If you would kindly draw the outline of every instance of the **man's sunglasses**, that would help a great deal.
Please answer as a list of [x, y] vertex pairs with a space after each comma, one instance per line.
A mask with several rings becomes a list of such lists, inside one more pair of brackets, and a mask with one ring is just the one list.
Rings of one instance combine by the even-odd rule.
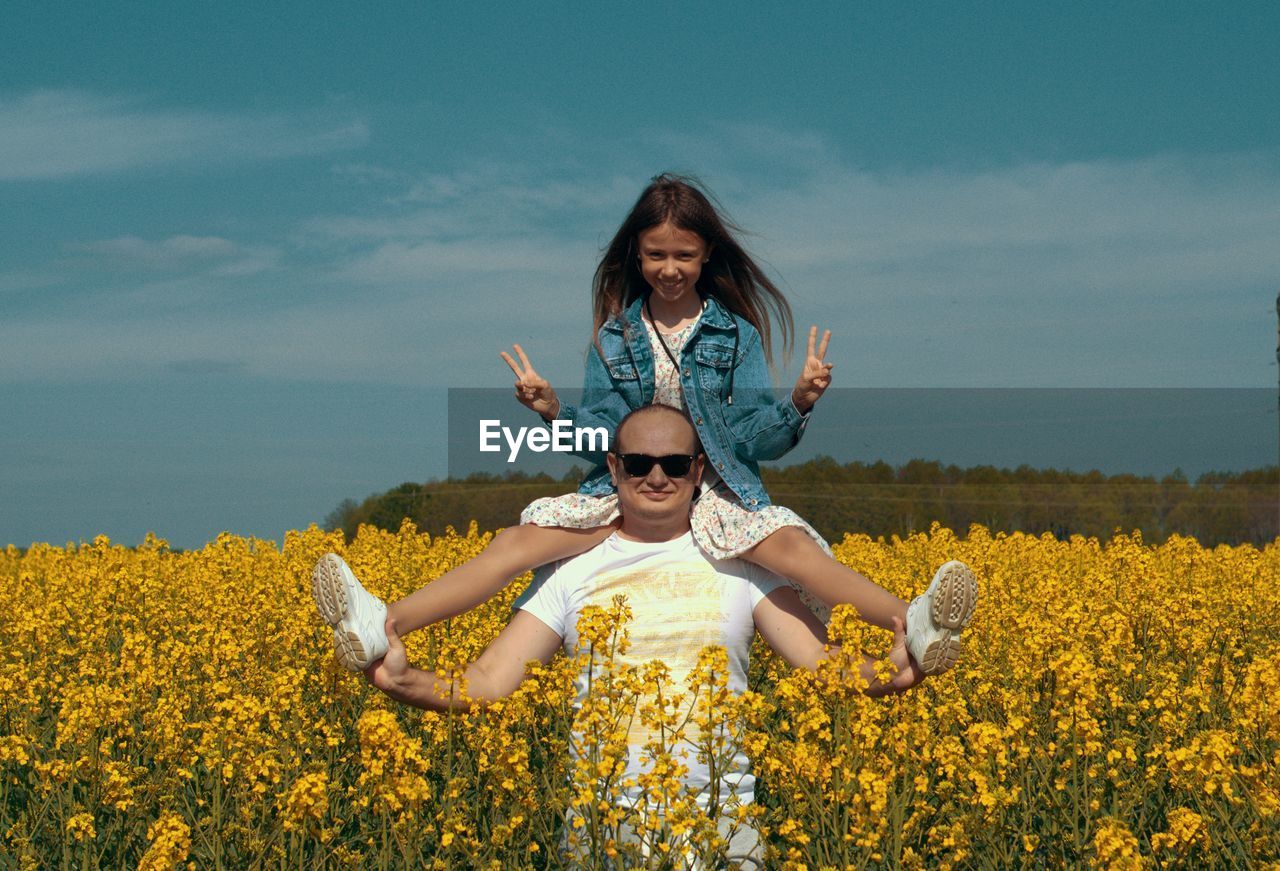
[[648, 475], [655, 464], [660, 465], [664, 474], [670, 478], [682, 478], [689, 474], [695, 456], [678, 454], [658, 457], [645, 454], [625, 453], [627, 454], [615, 454], [619, 459], [626, 474], [630, 477], [644, 477]]

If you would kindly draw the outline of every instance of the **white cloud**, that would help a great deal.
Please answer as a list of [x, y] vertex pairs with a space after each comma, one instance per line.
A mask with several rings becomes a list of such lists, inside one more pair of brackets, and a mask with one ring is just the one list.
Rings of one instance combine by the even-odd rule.
[[531, 229], [544, 234], [549, 226], [565, 239], [597, 238], [609, 221], [619, 221], [638, 192], [633, 180], [617, 176], [563, 179], [543, 167], [527, 168], [521, 165], [496, 166], [487, 164], [456, 173], [428, 173], [410, 176], [375, 167], [360, 167], [358, 173], [384, 181], [398, 180], [399, 191], [377, 204], [376, 214], [320, 216], [305, 223], [303, 232], [326, 246], [335, 241], [362, 243], [394, 242], [411, 244], [429, 239], [486, 239], [504, 236], [529, 236]]
[[[745, 241], [782, 280], [802, 332], [811, 322], [832, 328], [839, 386], [1239, 386], [1273, 382], [1274, 297], [1280, 275], [1280, 247], [1273, 243], [1280, 210], [1280, 174], [1271, 155], [1207, 157], [1164, 155], [1138, 159], [887, 173], [864, 171], [804, 132], [750, 137], [734, 129], [723, 142], [752, 141], [742, 155], [731, 145], [691, 141], [683, 164], [700, 172], [751, 235]], [[525, 343], [542, 373], [565, 387], [578, 385], [590, 318], [589, 285], [596, 258], [648, 177], [626, 176], [607, 163], [586, 174], [514, 160], [504, 168], [485, 163], [465, 172], [410, 175], [399, 170], [360, 166], [350, 170], [378, 182], [364, 208], [299, 222], [283, 251], [213, 236], [123, 237], [82, 245], [79, 254], [164, 270], [130, 289], [115, 285], [103, 303], [0, 323], [0, 371], [74, 373], [101, 349], [103, 367], [161, 366], [183, 361], [241, 361], [246, 372], [296, 378], [349, 378], [444, 385], [503, 384], [507, 376], [493, 355], [510, 340]], [[270, 282], [237, 282], [270, 263]], [[156, 324], [126, 321], [122, 305]], [[100, 321], [82, 332], [77, 317]]]
[[[722, 140], [685, 140], [685, 150], [705, 154], [709, 177], [735, 217], [752, 232], [746, 242], [790, 282], [805, 272], [844, 273], [862, 283], [894, 279], [896, 284], [941, 291], [958, 282], [997, 298], [1010, 289], [1025, 295], [1029, 279], [1041, 288], [1163, 293], [1168, 288], [1265, 282], [1280, 272], [1280, 248], [1273, 241], [1280, 210], [1280, 170], [1265, 155], [1204, 158], [1165, 155], [1133, 160], [1027, 164], [999, 169], [868, 173], [835, 156], [829, 145], [813, 135], [734, 127], [724, 130]], [[304, 231], [320, 244], [344, 243], [352, 269], [381, 281], [428, 274], [433, 266], [482, 272], [509, 268], [554, 269], [563, 257], [598, 248], [610, 235], [645, 181], [606, 173], [567, 180], [534, 167], [510, 166], [420, 177], [376, 215], [331, 216], [310, 221]], [[741, 163], [777, 167], [771, 172], [734, 168]]]
[[74, 243], [67, 246], [68, 251], [89, 257], [95, 265], [127, 271], [175, 272], [240, 277], [256, 274], [272, 267], [279, 259], [280, 251], [268, 246], [245, 246], [225, 238], [214, 236], [177, 235], [155, 241], [133, 236], [126, 236], [84, 243]]
[[[329, 276], [339, 282], [438, 290], [454, 300], [441, 300], [446, 305], [468, 306], [485, 297], [484, 285], [501, 291], [510, 284], [495, 284], [504, 274], [515, 275], [523, 286], [546, 284], [557, 288], [556, 303], [564, 296], [575, 299], [589, 282], [602, 241], [602, 228], [621, 217], [618, 204], [636, 196], [626, 180], [562, 179], [513, 167], [483, 166], [452, 175], [431, 173], [403, 181], [403, 192], [382, 203], [378, 214], [321, 216], [305, 223], [295, 240], [299, 247], [319, 251], [342, 251]], [[459, 294], [459, 282], [470, 292]]]
[[[1216, 161], [1161, 157], [1133, 161], [1027, 165], [980, 173], [942, 172], [881, 176], [841, 165], [828, 165], [801, 184], [749, 193], [742, 212], [746, 221], [764, 237], [776, 266], [794, 268], [842, 266], [863, 269], [947, 261], [1025, 259], [1028, 265], [1069, 269], [1092, 282], [1123, 284], [1142, 274], [1161, 283], [1171, 276], [1220, 277], [1224, 268], [1239, 277], [1263, 275], [1280, 263], [1280, 247], [1267, 244], [1268, 226], [1280, 216], [1280, 174], [1260, 160], [1245, 158]], [[1257, 255], [1241, 262], [1242, 249]]]
[[238, 245], [222, 237], [178, 235], [163, 240], [151, 241], [134, 236], [128, 236], [68, 246], [73, 250], [93, 254], [99, 254], [123, 261], [151, 265], [167, 265], [224, 258], [238, 252]]
[[556, 238], [536, 236], [528, 238], [495, 237], [486, 239], [428, 240], [413, 244], [391, 242], [379, 245], [372, 253], [355, 260], [339, 273], [340, 278], [367, 283], [435, 283], [443, 276], [454, 277], [461, 273], [472, 277], [489, 276], [499, 273], [581, 274], [590, 270], [583, 268], [596, 253], [588, 246]]
[[347, 118], [221, 113], [148, 106], [138, 101], [73, 90], [43, 90], [0, 101], [0, 181], [53, 179], [181, 164], [201, 164], [240, 159], [264, 159], [356, 148], [368, 140], [368, 131], [362, 120]]
[[[687, 152], [705, 158], [698, 170], [751, 234], [745, 241], [784, 282], [800, 328], [819, 321], [836, 331], [844, 384], [1099, 385], [1255, 384], [1272, 377], [1268, 358], [1242, 349], [1266, 338], [1258, 325], [1272, 314], [1271, 299], [1280, 276], [1280, 247], [1273, 242], [1280, 211], [1280, 173], [1272, 155], [1157, 155], [1140, 159], [1029, 163], [1012, 167], [876, 173], [852, 165], [816, 136], [731, 129], [719, 140], [686, 140]], [[407, 282], [426, 291], [443, 287], [505, 269], [523, 275], [521, 299], [566, 309], [562, 342], [546, 341], [567, 368], [577, 356], [579, 324], [587, 316], [586, 287], [599, 250], [647, 179], [624, 179], [607, 170], [571, 179], [516, 164], [499, 173], [491, 169], [418, 179], [378, 217], [336, 218], [311, 224], [308, 231], [348, 246], [342, 277], [372, 285]], [[467, 305], [481, 300], [501, 306], [501, 294], [464, 295], [440, 301], [453, 323], [467, 322]], [[572, 289], [556, 291], [556, 274], [573, 278]]]

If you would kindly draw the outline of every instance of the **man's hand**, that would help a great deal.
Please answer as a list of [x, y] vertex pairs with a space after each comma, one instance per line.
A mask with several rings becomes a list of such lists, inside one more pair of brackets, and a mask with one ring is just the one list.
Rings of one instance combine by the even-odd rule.
[[815, 324], [809, 331], [807, 346], [807, 355], [802, 372], [797, 381], [792, 394], [792, 400], [798, 411], [804, 414], [809, 412], [830, 385], [832, 364], [824, 361], [825, 355], [831, 334], [830, 330], [825, 330], [820, 344], [815, 348], [817, 336], [817, 328]]
[[385, 630], [388, 641], [388, 650], [384, 656], [367, 667], [364, 672], [366, 679], [377, 688], [392, 698], [403, 701], [408, 684], [409, 667], [405, 648], [398, 636], [394, 620], [388, 616], [385, 625]]
[[905, 691], [915, 686], [925, 679], [926, 675], [907, 651], [905, 628], [902, 619], [896, 616], [892, 618], [893, 630], [893, 643], [888, 655], [889, 662], [897, 669], [889, 684], [889, 692], [896, 693]]
[[524, 351], [518, 343], [512, 346], [521, 360], [519, 364], [505, 351], [499, 354], [516, 375], [515, 387], [517, 400], [526, 407], [537, 413], [545, 419], [552, 420], [559, 414], [560, 404], [555, 392], [547, 380], [536, 373]]

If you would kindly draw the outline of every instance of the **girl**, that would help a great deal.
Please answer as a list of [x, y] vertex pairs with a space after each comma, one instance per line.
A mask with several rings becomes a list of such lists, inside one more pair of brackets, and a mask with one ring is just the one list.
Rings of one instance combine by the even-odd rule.
[[[627, 411], [656, 401], [688, 411], [708, 460], [701, 495], [694, 503], [690, 522], [699, 545], [715, 559], [746, 558], [782, 576], [827, 605], [851, 603], [866, 621], [890, 630], [895, 616], [906, 624], [908, 649], [926, 675], [952, 667], [961, 653], [960, 633], [974, 613], [977, 584], [968, 568], [953, 560], [939, 569], [925, 594], [908, 604], [836, 560], [816, 530], [788, 508], [772, 505], [760, 479], [758, 461], [778, 459], [798, 443], [815, 403], [830, 385], [832, 365], [824, 360], [831, 332], [810, 328], [804, 366], [789, 397], [778, 401], [770, 386], [771, 347], [775, 321], [788, 343], [793, 324], [787, 300], [733, 237], [740, 229], [724, 220], [694, 180], [664, 173], [645, 189], [606, 249], [593, 281], [594, 344], [588, 351], [583, 405], [565, 405], [516, 344], [518, 361], [504, 351], [501, 355], [516, 375], [516, 399], [548, 421], [565, 420], [579, 428], [604, 426], [611, 434]], [[386, 651], [384, 623], [389, 610], [401, 634], [462, 612], [488, 599], [519, 573], [585, 551], [610, 535], [618, 522], [617, 502], [601, 452], [580, 454], [596, 464], [575, 494], [538, 500], [523, 511], [520, 526], [503, 530], [483, 554], [388, 607], [366, 592], [340, 558], [331, 553], [320, 561], [312, 577], [321, 616], [334, 626], [338, 659], [354, 670], [364, 669]]]

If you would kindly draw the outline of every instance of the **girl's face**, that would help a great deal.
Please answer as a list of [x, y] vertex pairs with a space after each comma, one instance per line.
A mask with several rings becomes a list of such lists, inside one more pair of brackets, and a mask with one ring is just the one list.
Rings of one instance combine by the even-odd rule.
[[696, 295], [695, 286], [710, 252], [704, 240], [698, 234], [677, 228], [670, 221], [642, 231], [638, 236], [639, 260], [643, 276], [656, 295], [669, 305], [685, 299], [688, 294]]

